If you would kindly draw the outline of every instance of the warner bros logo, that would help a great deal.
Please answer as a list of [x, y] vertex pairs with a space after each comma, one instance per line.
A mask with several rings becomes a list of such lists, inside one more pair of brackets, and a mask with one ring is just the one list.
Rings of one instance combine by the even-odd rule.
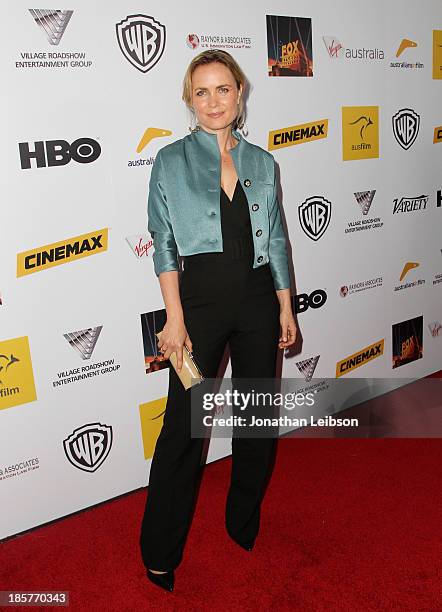
[[73, 431], [63, 442], [66, 457], [73, 466], [81, 470], [88, 472], [95, 472], [103, 463], [109, 454], [112, 446], [113, 436], [112, 427], [98, 423], [92, 423], [83, 426]]

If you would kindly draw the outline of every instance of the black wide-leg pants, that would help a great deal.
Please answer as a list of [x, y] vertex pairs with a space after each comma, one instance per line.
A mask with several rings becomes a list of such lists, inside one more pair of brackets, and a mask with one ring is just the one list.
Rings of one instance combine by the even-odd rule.
[[[269, 264], [253, 269], [253, 254], [241, 252], [241, 247], [233, 258], [222, 253], [200, 254], [186, 258], [180, 281], [180, 293], [186, 327], [193, 345], [193, 354], [205, 378], [215, 379], [227, 342], [230, 349], [232, 378], [275, 378], [279, 335], [279, 305]], [[140, 543], [143, 562], [147, 568], [162, 571], [174, 569], [180, 564], [192, 515], [200, 472], [201, 455], [205, 438], [191, 437], [191, 389], [185, 390], [174, 369], [170, 367], [168, 396], [162, 429], [158, 438], [151, 466], [146, 506], [141, 528]], [[275, 452], [276, 438], [232, 437], [232, 464], [231, 481], [225, 507], [225, 526], [229, 534], [241, 543], [245, 543], [257, 537], [260, 521], [260, 507]]]

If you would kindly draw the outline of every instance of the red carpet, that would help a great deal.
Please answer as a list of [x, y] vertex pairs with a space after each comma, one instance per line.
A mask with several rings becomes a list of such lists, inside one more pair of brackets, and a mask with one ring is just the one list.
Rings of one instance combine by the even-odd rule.
[[72, 611], [213, 610], [278, 610], [327, 611], [331, 610], [362, 611], [378, 610], [421, 611], [441, 609], [442, 496], [441, 443], [439, 439], [280, 439], [275, 471], [264, 502], [260, 535], [253, 552], [247, 553], [231, 542], [224, 530], [224, 505], [231, 463], [229, 458], [207, 465], [196, 512], [187, 543], [184, 560], [176, 572], [176, 584], [174, 593], [165, 593], [146, 580], [138, 549], [139, 526], [146, 497], [145, 489], [6, 541], [0, 546], [1, 590], [69, 590]]

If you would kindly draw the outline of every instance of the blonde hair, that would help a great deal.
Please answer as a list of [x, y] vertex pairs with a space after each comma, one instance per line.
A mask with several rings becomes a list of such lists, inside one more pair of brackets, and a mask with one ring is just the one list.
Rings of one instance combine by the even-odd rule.
[[228, 52], [218, 49], [210, 49], [202, 52], [193, 58], [186, 71], [183, 81], [183, 91], [182, 98], [191, 112], [194, 112], [192, 106], [192, 79], [193, 73], [199, 65], [204, 65], [216, 62], [222, 64], [228, 68], [234, 77], [238, 90], [241, 84], [243, 88], [239, 103], [238, 114], [233, 124], [234, 129], [240, 129], [244, 126], [245, 120], [245, 113], [244, 94], [247, 83], [247, 79], [244, 73], [236, 61]]

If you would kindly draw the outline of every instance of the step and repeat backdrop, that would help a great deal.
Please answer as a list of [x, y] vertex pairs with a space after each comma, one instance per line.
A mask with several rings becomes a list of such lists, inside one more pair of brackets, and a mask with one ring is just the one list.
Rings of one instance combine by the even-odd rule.
[[[146, 485], [156, 440], [161, 428], [167, 393], [169, 364], [158, 356], [154, 334], [165, 324], [164, 304], [152, 261], [153, 245], [147, 230], [147, 195], [151, 168], [159, 149], [189, 133], [190, 116], [181, 99], [183, 75], [191, 59], [205, 48], [221, 48], [232, 53], [248, 76], [246, 138], [274, 154], [278, 168], [281, 210], [289, 242], [293, 298], [300, 334], [299, 351], [282, 359], [282, 377], [302, 379], [304, 389], [326, 394], [337, 379], [387, 379], [397, 386], [442, 368], [442, 6], [438, 0], [371, 2], [357, 0], [239, 3], [229, 0], [213, 7], [197, 0], [190, 6], [176, 2], [149, 3], [77, 0], [47, 9], [33, 8], [21, 0], [8, 0], [1, 43], [2, 94], [0, 263], [0, 538], [4, 538]], [[231, 453], [230, 439], [212, 438], [207, 462]]]

